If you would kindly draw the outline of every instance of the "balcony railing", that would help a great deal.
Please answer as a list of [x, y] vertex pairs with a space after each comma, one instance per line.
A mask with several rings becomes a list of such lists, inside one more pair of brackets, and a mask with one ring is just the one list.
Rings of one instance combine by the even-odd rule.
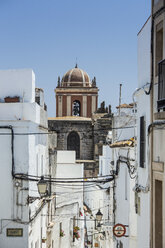
[[157, 104], [158, 112], [162, 109], [164, 112], [165, 110], [165, 60], [164, 60], [160, 62], [158, 66], [158, 99]]

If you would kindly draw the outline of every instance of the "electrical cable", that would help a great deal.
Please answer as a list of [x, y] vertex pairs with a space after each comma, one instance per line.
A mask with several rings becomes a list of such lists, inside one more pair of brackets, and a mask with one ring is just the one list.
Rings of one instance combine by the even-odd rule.
[[[73, 178], [75, 177], [67, 178], [69, 177], [65, 178], [67, 177], [63, 178], [62, 177], [58, 178], [57, 177], [55, 178], [51, 177], [51, 179], [59, 180], [57, 179], [62, 180], [69, 179], [67, 180], [72, 179], [70, 180], [79, 179], [92, 179], [105, 178], [110, 176], [112, 175], [104, 175], [102, 176], [88, 177], [79, 177]], [[40, 179], [42, 178], [39, 176], [28, 174], [29, 177], [34, 177]], [[50, 177], [46, 176], [44, 176], [44, 179], [50, 179]]]
[[[68, 132], [61, 131], [59, 132], [56, 130], [52, 130], [54, 131], [43, 133], [36, 133], [38, 132], [30, 133], [14, 133], [14, 136], [17, 136], [30, 135], [28, 136], [33, 135], [46, 135], [57, 134], [55, 133], [59, 134], [68, 133]], [[119, 127], [107, 129], [98, 129], [93, 131], [97, 133], [99, 132], [97, 131], [102, 131], [107, 130], [105, 131], [110, 131], [114, 129], [114, 130], [121, 129], [128, 129], [136, 127], [134, 126], [130, 126], [126, 127]], [[12, 135], [9, 133], [0, 133], [0, 135]], [[84, 131], [79, 131], [80, 134], [81, 132], [84, 133]], [[92, 130], [91, 131], [92, 133]]]
[[[69, 183], [67, 184], [74, 183], [72, 184], [79, 183], [94, 183], [92, 182], [99, 183], [105, 183], [111, 181], [112, 181], [114, 176], [112, 175], [111, 174], [111, 178], [106, 179], [92, 180], [67, 180], [69, 179], [65, 180], [53, 179], [47, 178], [49, 179], [45, 178], [44, 180], [49, 183], [56, 183], [60, 184], [60, 183], [64, 184]], [[15, 178], [18, 179], [24, 180], [27, 181], [35, 181], [39, 182], [38, 177], [32, 176], [31, 178], [29, 175], [25, 174], [15, 174]]]

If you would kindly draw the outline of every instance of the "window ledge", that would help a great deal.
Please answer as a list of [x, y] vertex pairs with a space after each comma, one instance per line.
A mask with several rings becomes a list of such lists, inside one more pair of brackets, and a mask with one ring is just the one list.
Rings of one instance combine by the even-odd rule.
[[154, 119], [156, 120], [160, 120], [165, 119], [165, 111], [161, 112], [154, 113]]

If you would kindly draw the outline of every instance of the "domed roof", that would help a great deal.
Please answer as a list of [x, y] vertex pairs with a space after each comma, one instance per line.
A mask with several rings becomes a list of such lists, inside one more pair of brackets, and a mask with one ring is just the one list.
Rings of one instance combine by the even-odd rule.
[[81, 69], [79, 67], [78, 69], [77, 63], [75, 67], [75, 68], [72, 69], [65, 73], [65, 74], [62, 79], [61, 84], [62, 87], [70, 86], [74, 86], [78, 87], [76, 86], [85, 87], [91, 87], [91, 84], [90, 79], [87, 73]]

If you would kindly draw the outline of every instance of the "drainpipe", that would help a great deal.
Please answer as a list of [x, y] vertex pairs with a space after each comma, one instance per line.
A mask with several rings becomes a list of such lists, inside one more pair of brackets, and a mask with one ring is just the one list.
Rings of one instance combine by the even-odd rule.
[[[151, 80], [150, 97], [151, 104], [150, 115], [151, 123], [153, 123], [153, 104], [154, 86], [153, 88], [154, 80], [154, 24], [153, 9], [153, 5], [152, 7], [152, 11], [151, 34]], [[150, 247], [152, 248], [153, 246], [153, 174], [152, 170], [153, 152], [153, 132], [151, 132], [150, 152], [150, 174], [151, 176], [150, 181], [151, 179], [150, 185], [151, 189], [150, 202], [151, 209], [150, 216], [150, 224], [151, 222], [150, 229]], [[149, 131], [148, 134], [149, 136]]]
[[9, 129], [11, 132], [11, 146], [12, 160], [12, 172], [11, 170], [12, 178], [16, 177], [15, 176], [15, 172], [14, 157], [14, 131], [12, 126], [10, 125], [8, 126], [0, 126], [0, 129]]

